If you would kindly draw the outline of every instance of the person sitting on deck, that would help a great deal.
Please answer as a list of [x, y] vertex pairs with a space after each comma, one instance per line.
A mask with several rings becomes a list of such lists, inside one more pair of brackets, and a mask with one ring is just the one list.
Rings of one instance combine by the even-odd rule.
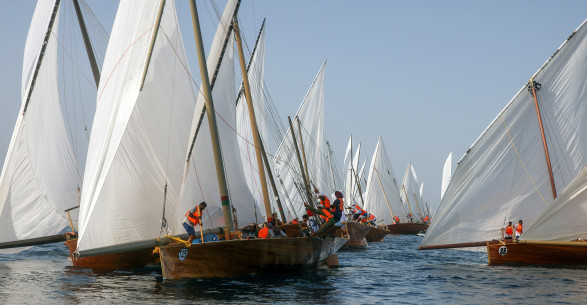
[[408, 220], [409, 223], [413, 223], [413, 217], [411, 213], [410, 212], [407, 216]]
[[520, 222], [516, 225], [515, 230], [515, 237], [516, 241], [518, 241], [520, 237], [523, 232], [523, 221], [521, 220], [518, 221]]
[[263, 239], [265, 239], [269, 237], [269, 235], [270, 225], [272, 228], [273, 224], [270, 222], [265, 222], [263, 228], [260, 229], [258, 233], [258, 238]]
[[195, 226], [199, 223], [201, 227], [201, 219], [202, 211], [206, 208], [207, 204], [205, 202], [201, 202], [200, 204], [195, 206], [185, 214], [185, 218], [183, 224], [184, 227], [187, 233], [189, 234], [188, 243], [191, 244], [195, 238]]
[[511, 221], [509, 221], [508, 225], [504, 228], [502, 228], [502, 234], [505, 233], [504, 238], [505, 239], [511, 239], [513, 238], [513, 234], [514, 228]]
[[308, 235], [313, 232], [317, 231], [319, 228], [319, 224], [314, 219], [310, 219], [308, 215], [306, 214], [302, 216], [302, 223], [306, 223], [310, 233]]
[[301, 224], [300, 222], [301, 230], [300, 235], [303, 237], [309, 237], [313, 231], [310, 224], [308, 215], [304, 215], [303, 214]]
[[312, 233], [310, 237], [312, 237], [316, 236], [321, 237], [329, 231], [331, 227], [335, 224], [334, 217], [330, 212], [329, 210], [325, 208], [322, 204], [319, 204], [317, 209], [310, 206], [306, 205], [306, 208], [310, 209], [313, 212], [318, 215], [325, 221], [323, 225], [316, 231]]
[[399, 224], [400, 223], [400, 219], [399, 216], [396, 215], [394, 218], [395, 224]]
[[425, 223], [429, 223], [429, 219], [430, 220], [428, 215], [427, 215], [423, 218], [423, 222]]
[[269, 232], [269, 238], [284, 238], [288, 236], [277, 226], [270, 226]]
[[242, 230], [243, 234], [243, 238], [250, 239], [254, 239], [258, 238], [258, 234], [260, 229], [256, 223], [251, 223], [250, 225], [246, 227]]

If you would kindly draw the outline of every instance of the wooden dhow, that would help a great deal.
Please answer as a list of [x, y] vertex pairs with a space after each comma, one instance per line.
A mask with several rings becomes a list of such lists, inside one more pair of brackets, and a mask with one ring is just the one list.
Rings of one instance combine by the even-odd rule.
[[365, 238], [366, 238], [367, 242], [383, 242], [386, 236], [391, 233], [385, 228], [387, 227], [377, 227], [371, 226], [371, 228]]

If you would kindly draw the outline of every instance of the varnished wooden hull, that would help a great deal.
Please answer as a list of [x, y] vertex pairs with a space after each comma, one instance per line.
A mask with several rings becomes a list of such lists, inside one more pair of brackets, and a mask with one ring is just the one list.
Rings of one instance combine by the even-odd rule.
[[346, 243], [346, 239], [329, 237], [325, 239], [298, 237], [292, 238], [239, 240], [220, 241], [201, 244], [194, 244], [187, 248], [182, 244], [177, 243], [159, 247], [163, 279], [170, 279], [210, 277], [235, 277], [252, 274], [288, 274], [316, 268], [325, 264], [327, 259], [333, 255]]
[[286, 233], [287, 237], [297, 237], [301, 236], [300, 231], [301, 233], [301, 228], [300, 224], [282, 224], [284, 225], [279, 225], [279, 228]]
[[513, 242], [509, 241], [503, 244], [501, 243], [488, 243], [487, 248], [489, 265], [524, 265], [547, 266], [566, 266], [587, 265], [587, 242], [555, 242], [527, 241]]
[[153, 248], [151, 247], [139, 250], [120, 253], [81, 257], [75, 257], [74, 253], [77, 247], [77, 238], [67, 240], [66, 243], [70, 252], [72, 262], [74, 267], [97, 269], [104, 270], [120, 270], [141, 268], [151, 264], [158, 263], [158, 256], [153, 253]]
[[398, 223], [400, 224], [396, 224], [388, 225], [387, 228], [390, 233], [388, 234], [417, 234], [418, 232], [427, 230], [428, 226], [428, 224], [424, 223]]
[[354, 222], [348, 222], [345, 224], [346, 228], [337, 230], [336, 236], [340, 236], [343, 235], [349, 239], [345, 246], [354, 247], [367, 247], [368, 243], [366, 237], [371, 228], [371, 227], [367, 225]]
[[390, 232], [384, 229], [375, 227], [371, 227], [371, 228], [366, 237], [367, 242], [383, 242], [386, 235], [391, 233]]

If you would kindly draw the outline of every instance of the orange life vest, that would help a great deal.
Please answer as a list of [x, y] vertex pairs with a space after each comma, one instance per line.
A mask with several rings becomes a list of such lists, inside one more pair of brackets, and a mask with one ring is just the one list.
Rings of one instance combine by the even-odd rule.
[[513, 233], [513, 226], [509, 226], [509, 224], [506, 228], [505, 232], [507, 236], [508, 234], [510, 237]]
[[[185, 216], [187, 217], [189, 221], [193, 223], [194, 226], [200, 223], [200, 219], [196, 218], [190, 216], [190, 211], [188, 211]], [[194, 216], [199, 217], [201, 216], [200, 209], [199, 205], [195, 213], [193, 213]]]
[[375, 218], [376, 217], [372, 214], [369, 215], [369, 220], [374, 220]]
[[329, 199], [325, 196], [324, 195], [325, 200], [321, 200], [320, 202], [325, 208], [330, 209], [331, 207]]
[[429, 218], [430, 217], [426, 216], [425, 215], [424, 222], [428, 222]]
[[399, 217], [398, 216], [394, 216], [396, 217], [394, 218], [396, 223], [399, 223], [400, 221]]
[[262, 228], [259, 232], [258, 235], [259, 238], [266, 239], [268, 236], [269, 228], [267, 227]]
[[298, 221], [295, 219], [293, 219], [292, 222], [292, 224], [298, 224]]
[[324, 208], [320, 210], [327, 216], [319, 215], [319, 216], [326, 221], [327, 221], [333, 218], [334, 216], [330, 213], [328, 209]]
[[520, 234], [523, 232], [522, 228], [523, 230], [522, 224], [517, 224], [516, 228], [516, 232]]
[[[342, 198], [337, 198], [337, 201], [338, 199], [340, 203], [339, 205], [339, 209], [340, 211], [344, 211], [344, 207], [343, 200]], [[333, 205], [331, 208], [332, 213], [333, 212], [336, 212], [337, 209], [336, 206]]]

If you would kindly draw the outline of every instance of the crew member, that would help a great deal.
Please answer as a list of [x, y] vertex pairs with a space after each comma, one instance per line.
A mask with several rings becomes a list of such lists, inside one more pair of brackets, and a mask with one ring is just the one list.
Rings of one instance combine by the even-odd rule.
[[306, 207], [316, 214], [318, 215], [324, 220], [324, 224], [316, 231], [311, 234], [311, 237], [318, 236], [320, 237], [326, 233], [335, 223], [334, 217], [331, 212], [327, 209], [321, 204], [319, 204], [317, 209], [310, 206], [306, 205]]
[[399, 216], [396, 215], [394, 218], [395, 224], [399, 224], [400, 223], [400, 219]]
[[514, 228], [511, 221], [510, 221], [507, 226], [503, 229], [501, 230], [505, 232], [504, 240], [505, 239], [512, 239], [513, 235]]
[[515, 238], [517, 242], [519, 239], [519, 238], [523, 232], [523, 221], [521, 220], [518, 221], [520, 222], [516, 225], [515, 230]]
[[258, 238], [263, 239], [269, 238], [268, 237], [270, 228], [274, 225], [270, 222], [269, 223], [265, 223], [263, 227], [258, 233]]
[[200, 204], [195, 206], [185, 214], [185, 218], [183, 224], [183, 225], [187, 233], [189, 234], [188, 243], [191, 244], [195, 238], [195, 226], [199, 224], [201, 225], [201, 219], [202, 211], [206, 209], [207, 204], [205, 202], [201, 202]]
[[341, 219], [343, 214], [344, 208], [343, 196], [342, 192], [336, 190], [335, 194], [336, 200], [332, 203], [331, 207], [331, 211], [334, 216], [335, 220], [335, 222], [339, 222]]

